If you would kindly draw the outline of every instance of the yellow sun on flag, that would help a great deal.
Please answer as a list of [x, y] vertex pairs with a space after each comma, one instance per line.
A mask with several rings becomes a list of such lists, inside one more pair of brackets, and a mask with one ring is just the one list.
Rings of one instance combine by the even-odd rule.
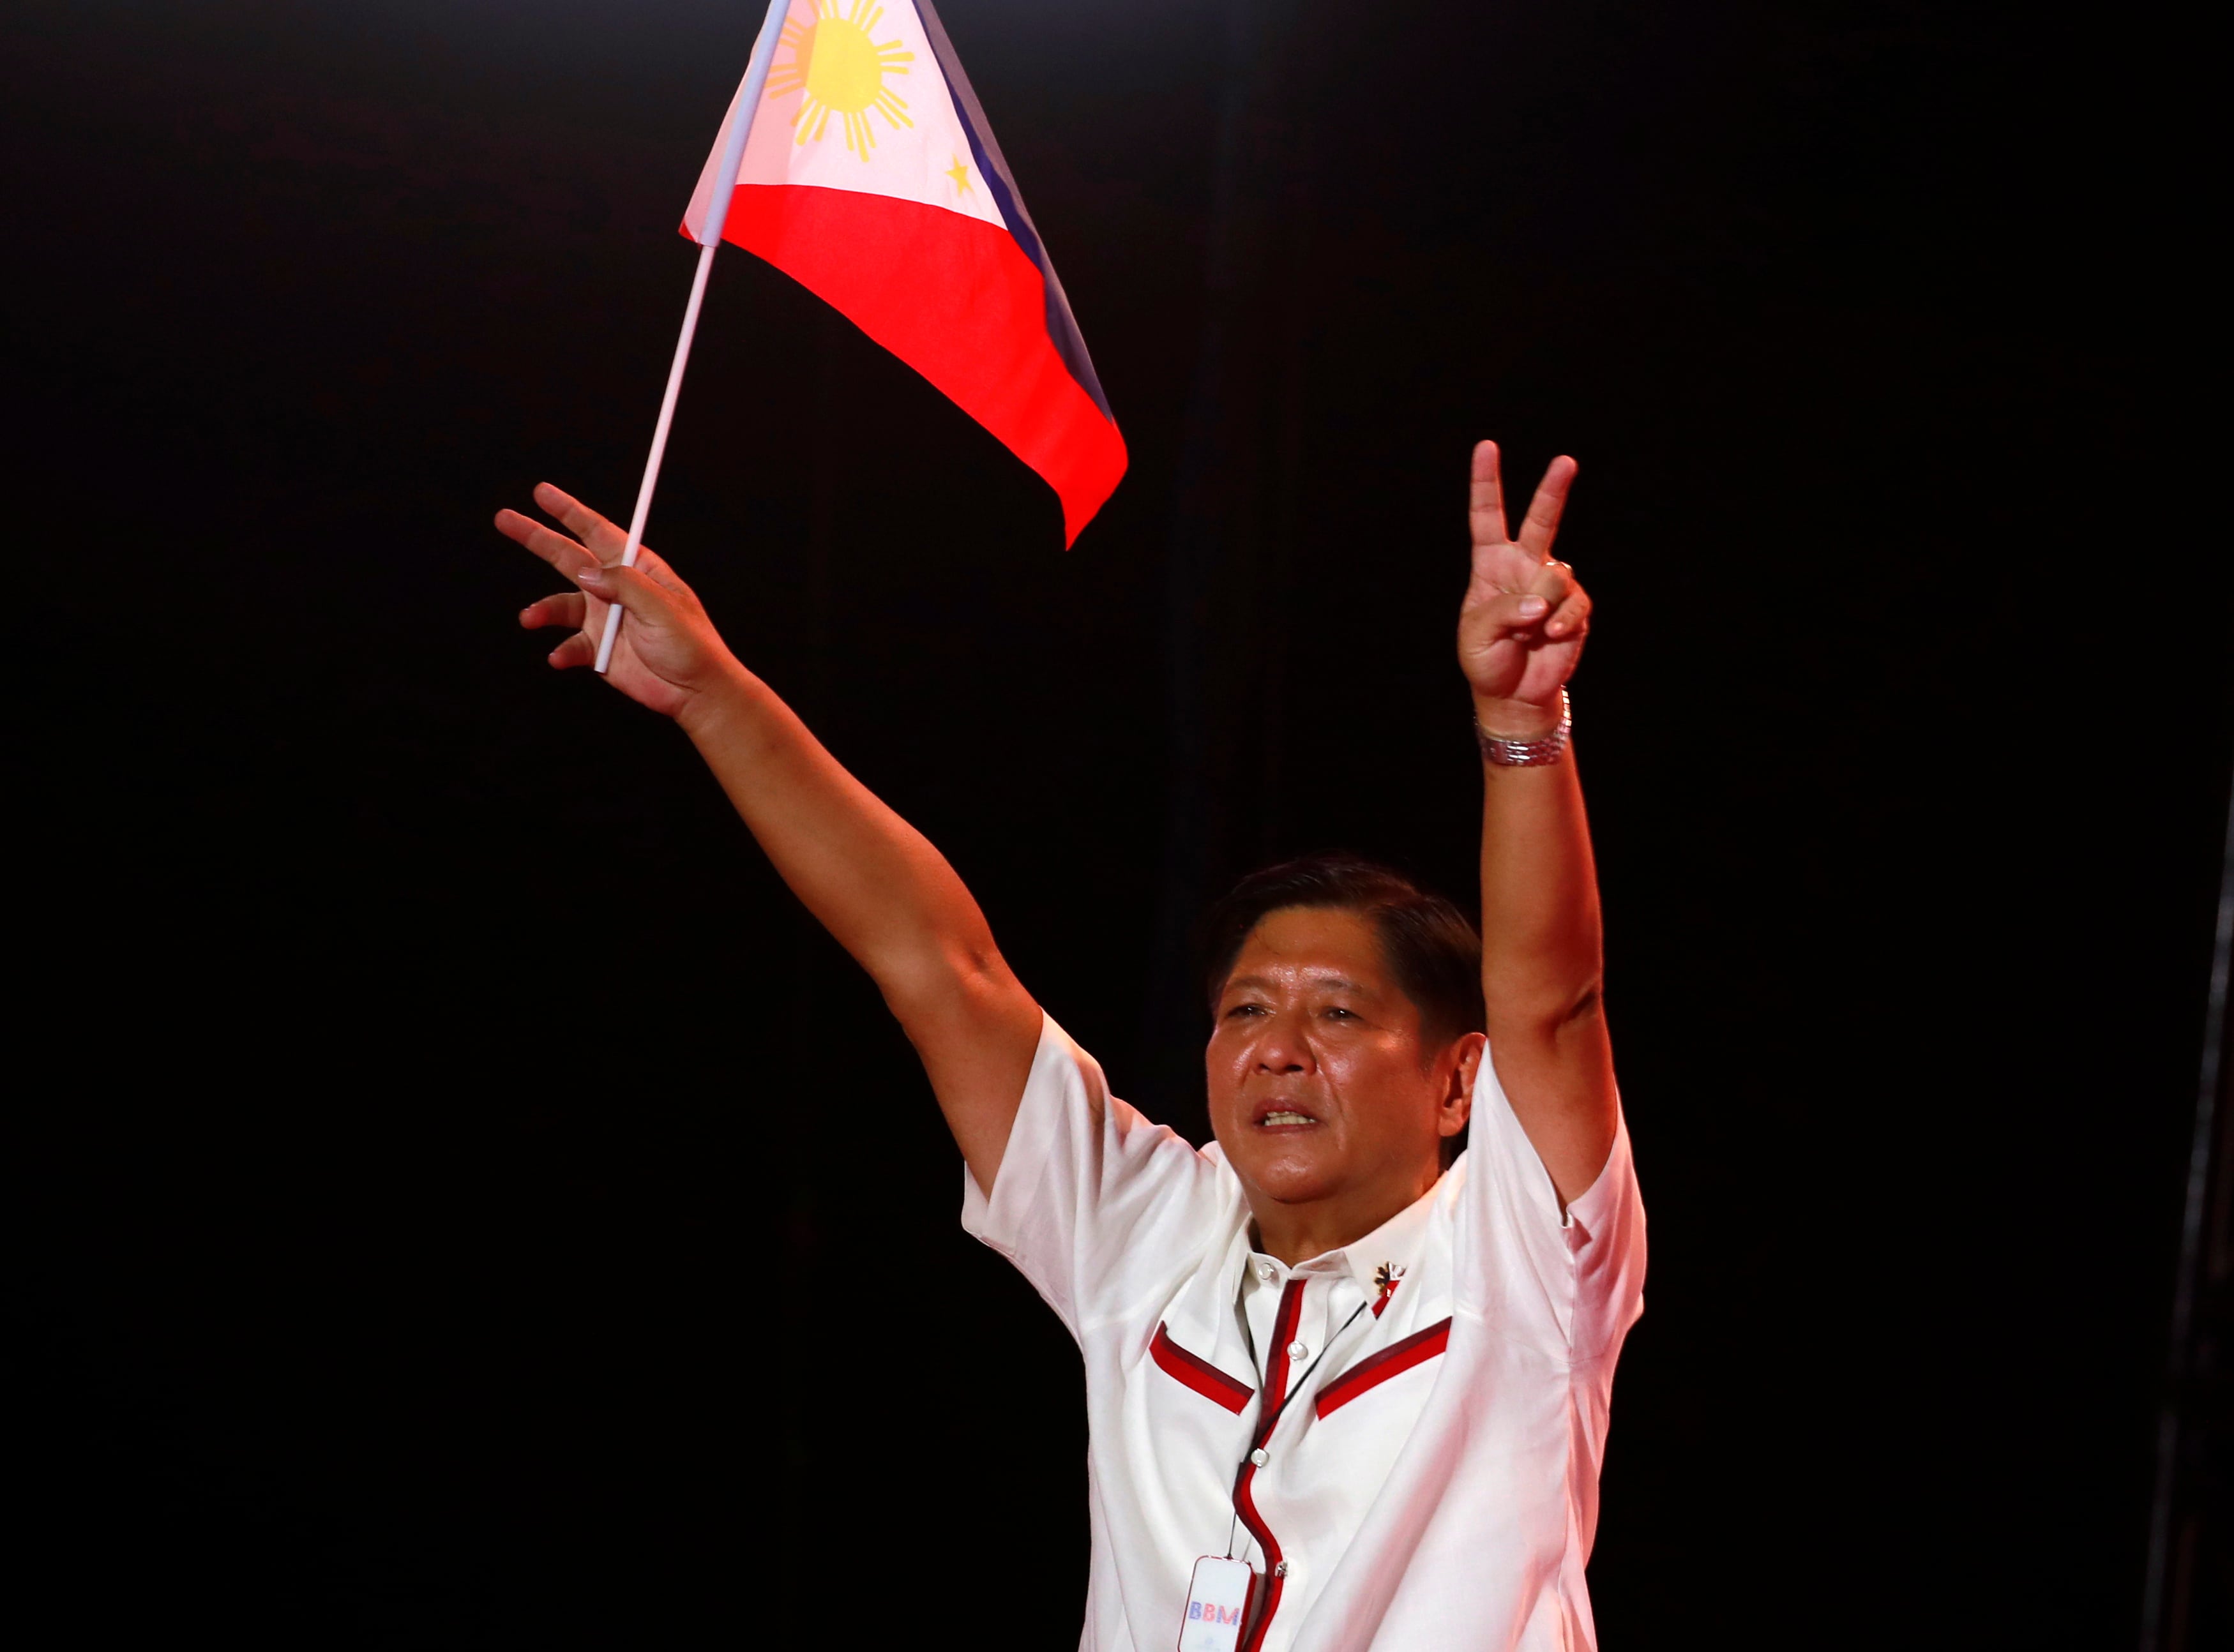
[[914, 124], [905, 113], [906, 102], [883, 84], [886, 74], [905, 75], [914, 56], [899, 40], [875, 43], [871, 32], [884, 12], [872, 0], [854, 0], [848, 13], [839, 16], [840, 0], [814, 0], [815, 22], [803, 25], [787, 18], [779, 40], [793, 49], [793, 58], [774, 67], [767, 82], [767, 96], [773, 98], [804, 88], [801, 103], [793, 119], [799, 144], [822, 138], [833, 112], [840, 116], [846, 147], [865, 163], [876, 140], [867, 118], [872, 111], [882, 114], [893, 129]]

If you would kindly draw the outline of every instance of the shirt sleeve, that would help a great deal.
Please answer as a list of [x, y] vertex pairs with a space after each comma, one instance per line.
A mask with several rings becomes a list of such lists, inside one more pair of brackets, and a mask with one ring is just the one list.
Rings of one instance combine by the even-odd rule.
[[1239, 1193], [1238, 1183], [1217, 1161], [1111, 1094], [1100, 1066], [1048, 1018], [1044, 1028], [990, 1196], [963, 1170], [963, 1228], [1015, 1263], [1077, 1337], [1086, 1327], [1121, 1315], [1192, 1273], [1206, 1234], [1218, 1231]]
[[1591, 1358], [1616, 1346], [1642, 1312], [1646, 1255], [1644, 1214], [1624, 1118], [1619, 1118], [1609, 1158], [1592, 1185], [1561, 1211], [1556, 1188], [1485, 1056], [1478, 1070], [1455, 1238], [1458, 1302], [1504, 1331], [1557, 1343], [1572, 1358]]

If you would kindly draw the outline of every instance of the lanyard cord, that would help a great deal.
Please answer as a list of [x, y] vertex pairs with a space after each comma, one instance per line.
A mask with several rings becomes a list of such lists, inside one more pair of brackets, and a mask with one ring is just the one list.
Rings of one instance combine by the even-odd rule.
[[1365, 1310], [1370, 1302], [1362, 1302], [1326, 1342], [1316, 1357], [1290, 1382], [1281, 1401], [1258, 1431], [1250, 1452], [1237, 1466], [1231, 1495], [1232, 1509], [1226, 1558], [1232, 1559], [1235, 1535], [1241, 1521], [1238, 1502], [1243, 1476], [1251, 1465], [1253, 1453], [1269, 1441], [1282, 1414], [1301, 1390], [1309, 1376], [1333, 1346]]

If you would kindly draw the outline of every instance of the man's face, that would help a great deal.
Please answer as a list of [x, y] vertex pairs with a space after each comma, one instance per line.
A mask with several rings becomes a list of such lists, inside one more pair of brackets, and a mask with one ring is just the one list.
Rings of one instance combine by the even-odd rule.
[[1423, 1043], [1420, 1011], [1393, 979], [1370, 921], [1352, 911], [1326, 907], [1275, 910], [1258, 923], [1238, 954], [1218, 1001], [1206, 1059], [1210, 1115], [1215, 1134], [1255, 1206], [1263, 1197], [1284, 1205], [1336, 1199], [1401, 1209], [1439, 1174], [1441, 1141], [1464, 1126], [1478, 1034], [1430, 1051]]

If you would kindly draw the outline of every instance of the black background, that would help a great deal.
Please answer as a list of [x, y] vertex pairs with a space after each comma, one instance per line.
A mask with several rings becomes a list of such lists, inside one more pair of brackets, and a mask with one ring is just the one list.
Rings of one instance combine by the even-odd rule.
[[[784, 278], [734, 251], [719, 260], [652, 529], [746, 658], [962, 870], [1025, 981], [1148, 1111], [1201, 1131], [1182, 942], [1199, 900], [1269, 855], [1341, 845], [1466, 891], [1477, 786], [1451, 650], [1469, 440], [1498, 435], [1522, 485], [1557, 451], [1584, 461], [1563, 547], [1600, 604], [1575, 699], [1607, 891], [1611, 1013], [1654, 1239], [1649, 1307], [1623, 1362], [1592, 1580], [1605, 1645], [2114, 1646], [2130, 1639], [2229, 741], [2224, 543], [2184, 525], [2205, 439], [2186, 406], [2201, 261], [2182, 178], [2198, 83], [2148, 15], [1862, 0], [1815, 5], [950, 0], [944, 15], [1068, 285], [1133, 457], [1120, 493], [1068, 555], [1051, 494], [962, 415]], [[1067, 1647], [1084, 1586], [1083, 1432], [1075, 1354], [1026, 1287], [958, 1231], [959, 1164], [877, 995], [790, 902], [678, 736], [513, 629], [546, 572], [487, 525], [543, 478], [625, 516], [693, 258], [674, 226], [745, 57], [758, 10], [742, 3], [34, 4], [10, 7], [6, 56], [11, 632], [21, 666], [16, 1024], [3, 1482], [25, 1519], [7, 1607], [59, 1647], [192, 1627], [237, 1647], [480, 1648], [898, 1642]]]

